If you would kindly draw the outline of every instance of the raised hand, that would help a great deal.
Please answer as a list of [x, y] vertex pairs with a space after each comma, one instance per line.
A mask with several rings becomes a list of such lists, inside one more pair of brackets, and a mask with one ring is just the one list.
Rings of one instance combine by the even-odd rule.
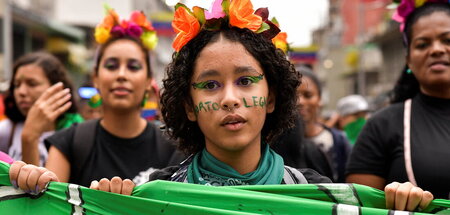
[[60, 81], [49, 88], [37, 99], [28, 112], [24, 125], [22, 133], [22, 159], [27, 163], [39, 165], [39, 153], [38, 149], [39, 139], [44, 132], [56, 129], [55, 128], [55, 122], [58, 117], [69, 109], [72, 104], [70, 100], [71, 98], [70, 90], [67, 88], [63, 90], [63, 85]]
[[62, 114], [69, 109], [72, 104], [70, 101], [71, 96], [69, 88], [63, 89], [63, 84], [60, 82], [55, 84], [46, 90], [36, 101], [30, 109], [26, 117], [25, 126], [32, 128], [37, 131], [42, 132], [48, 131], [54, 129], [54, 124], [57, 118]]

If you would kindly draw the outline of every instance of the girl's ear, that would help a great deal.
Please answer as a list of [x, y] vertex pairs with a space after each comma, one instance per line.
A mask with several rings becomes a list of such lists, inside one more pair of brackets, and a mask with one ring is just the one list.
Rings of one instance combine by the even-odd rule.
[[190, 105], [185, 102], [184, 105], [186, 114], [189, 120], [193, 122], [197, 121], [197, 116], [192, 105]]
[[151, 92], [152, 88], [152, 82], [155, 80], [152, 78], [148, 78], [146, 82], [146, 89], [145, 87], [146, 92]]
[[273, 90], [271, 90], [270, 89], [268, 98], [267, 102], [266, 111], [268, 113], [272, 113], [275, 109], [276, 96], [275, 95]]

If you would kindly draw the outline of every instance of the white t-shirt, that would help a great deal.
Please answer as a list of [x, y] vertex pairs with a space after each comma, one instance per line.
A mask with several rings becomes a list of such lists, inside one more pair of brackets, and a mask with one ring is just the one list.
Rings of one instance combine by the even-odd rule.
[[[13, 133], [13, 137], [11, 146], [9, 148], [8, 145], [10, 140], [11, 130], [14, 124], [8, 119], [0, 121], [0, 150], [6, 153], [15, 160], [22, 160], [22, 156], [21, 135], [24, 124], [23, 122], [18, 123], [17, 122]], [[40, 165], [43, 166], [48, 157], [48, 153], [46, 148], [44, 144], [44, 139], [53, 134], [55, 131], [44, 132], [40, 138], [38, 148], [39, 146], [40, 160]]]

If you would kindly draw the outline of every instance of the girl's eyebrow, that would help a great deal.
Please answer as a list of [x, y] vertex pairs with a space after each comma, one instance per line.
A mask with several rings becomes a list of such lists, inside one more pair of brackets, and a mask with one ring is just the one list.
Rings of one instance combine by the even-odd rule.
[[[201, 73], [196, 79], [196, 81], [202, 80], [203, 79], [212, 77], [216, 77], [220, 76], [220, 74], [217, 70], [211, 69], [210, 70], [206, 70]], [[247, 73], [249, 72], [254, 73], [258, 75], [262, 75], [254, 68], [250, 66], [238, 66], [237, 68], [236, 66], [234, 73], [236, 74]]]
[[235, 72], [235, 74], [237, 74], [249, 72], [256, 73], [256, 74], [261, 75], [256, 69], [250, 66], [239, 66], [241, 67], [236, 67]]
[[204, 71], [198, 76], [196, 80], [198, 81], [202, 79], [204, 79], [210, 77], [215, 77], [220, 76], [220, 73], [218, 71], [214, 70], [207, 70], [205, 71]]

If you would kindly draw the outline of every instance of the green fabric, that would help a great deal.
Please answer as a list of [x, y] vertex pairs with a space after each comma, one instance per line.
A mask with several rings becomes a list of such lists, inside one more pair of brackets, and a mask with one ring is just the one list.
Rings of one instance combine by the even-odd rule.
[[80, 123], [84, 121], [80, 114], [76, 113], [65, 113], [62, 118], [57, 121], [56, 130], [58, 130], [69, 127], [74, 123]]
[[[164, 181], [155, 181], [136, 187], [133, 191], [132, 196], [127, 196], [93, 190], [73, 184], [54, 182], [50, 183], [47, 191], [37, 196], [31, 196], [11, 187], [8, 173], [9, 165], [0, 161], [0, 214], [38, 215], [43, 214], [49, 215], [94, 214], [143, 214], [190, 215], [206, 214], [217, 215], [294, 214], [337, 215], [345, 214], [366, 215], [394, 215], [398, 213], [384, 209], [385, 205], [384, 193], [379, 190], [365, 186], [348, 184], [325, 184], [315, 185], [311, 184], [293, 185], [264, 185], [219, 187]], [[433, 201], [422, 213], [410, 213], [419, 215], [428, 212], [443, 214], [450, 214], [450, 201], [438, 199]]]
[[219, 186], [246, 185], [257, 185], [280, 184], [282, 180], [284, 169], [284, 163], [282, 157], [274, 152], [267, 144], [263, 144], [263, 147], [260, 161], [256, 170], [252, 172], [242, 175], [238, 172], [228, 165], [218, 160], [214, 157], [205, 149], [195, 155], [192, 162], [188, 168], [187, 179], [189, 183], [206, 185]]
[[344, 127], [344, 130], [348, 139], [352, 145], [354, 145], [357, 139], [359, 134], [366, 122], [366, 119], [363, 117], [361, 117], [356, 120], [348, 124]]

